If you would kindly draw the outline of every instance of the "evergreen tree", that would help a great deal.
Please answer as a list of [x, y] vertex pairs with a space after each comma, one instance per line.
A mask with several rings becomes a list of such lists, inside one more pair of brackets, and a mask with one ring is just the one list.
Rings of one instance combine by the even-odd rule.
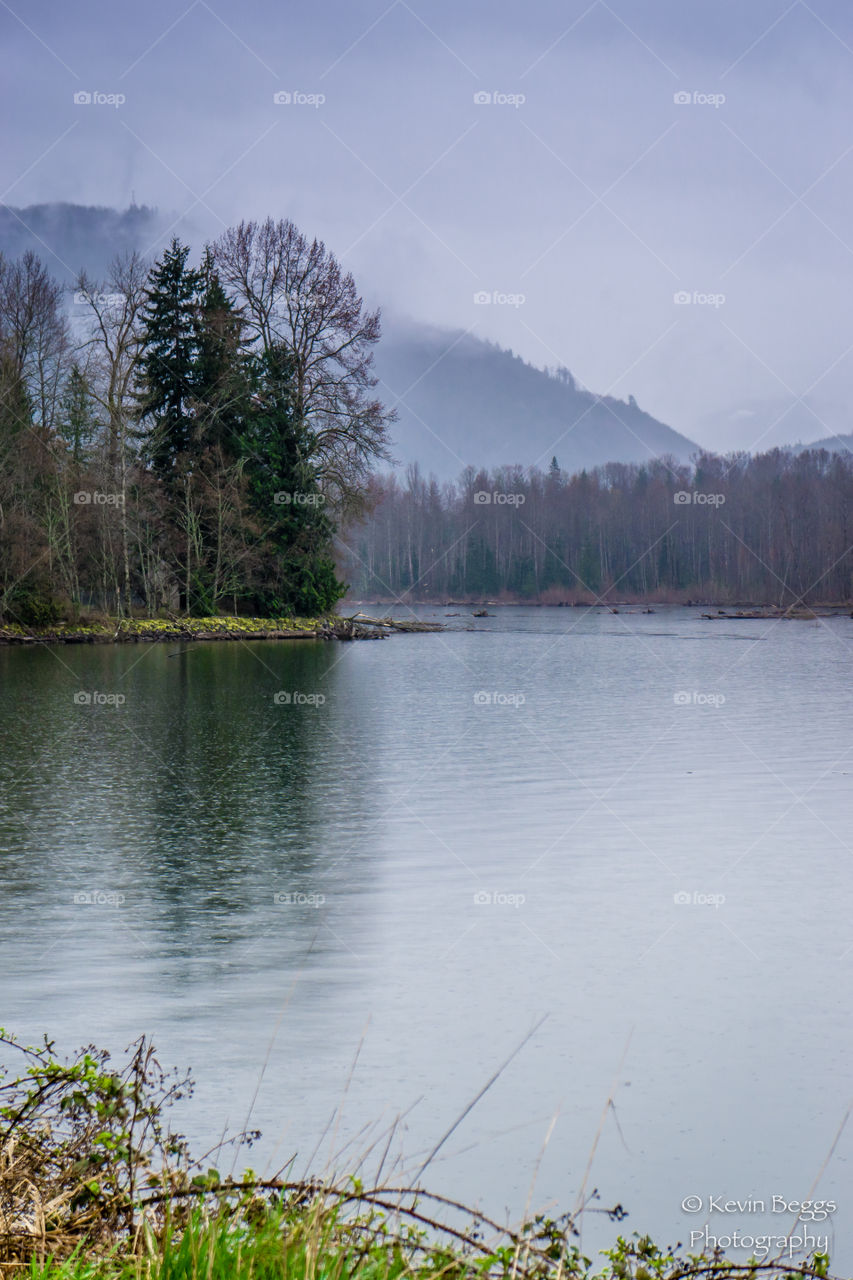
[[70, 447], [73, 461], [77, 465], [81, 464], [85, 447], [92, 442], [96, 429], [91, 396], [87, 380], [76, 361], [71, 368], [65, 392], [62, 401], [59, 428], [61, 434]]
[[243, 318], [223, 288], [211, 254], [208, 249], [200, 270], [200, 292], [195, 319], [196, 349], [192, 386], [193, 400], [197, 417], [196, 448], [218, 448], [226, 458], [236, 458], [240, 453], [241, 439], [252, 394], [251, 363], [246, 351]]
[[244, 473], [248, 482], [250, 502], [258, 523], [266, 530], [264, 563], [255, 581], [254, 607], [270, 616], [291, 612], [315, 615], [330, 610], [345, 591], [345, 585], [337, 580], [332, 554], [333, 525], [325, 511], [324, 500], [310, 456], [310, 436], [296, 409], [295, 360], [285, 347], [278, 344], [255, 360], [257, 387], [252, 410], [243, 439]]
[[161, 259], [151, 271], [143, 313], [142, 354], [140, 361], [140, 418], [150, 423], [146, 452], [152, 467], [161, 479], [171, 479], [179, 459], [193, 451], [195, 440], [193, 406], [198, 348], [197, 304], [202, 281], [200, 272], [186, 267], [189, 248], [175, 237]]

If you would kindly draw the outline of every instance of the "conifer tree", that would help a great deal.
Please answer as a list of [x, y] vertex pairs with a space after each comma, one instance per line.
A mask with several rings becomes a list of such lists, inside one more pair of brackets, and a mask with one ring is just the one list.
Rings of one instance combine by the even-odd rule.
[[200, 272], [200, 289], [195, 320], [196, 330], [195, 364], [192, 384], [197, 423], [196, 448], [218, 449], [229, 459], [238, 457], [241, 447], [241, 438], [252, 392], [252, 370], [244, 332], [244, 320], [223, 287], [209, 249], [205, 255]]
[[61, 406], [61, 414], [59, 424], [60, 433], [67, 442], [70, 449], [73, 462], [77, 465], [81, 463], [86, 446], [92, 441], [96, 428], [92, 401], [87, 378], [76, 361], [72, 364]]
[[161, 479], [170, 480], [179, 460], [193, 451], [195, 430], [193, 413], [198, 345], [197, 305], [202, 281], [200, 272], [187, 267], [189, 248], [175, 237], [150, 274], [143, 313], [142, 354], [140, 362], [140, 418], [148, 427], [145, 453], [153, 469]]
[[259, 611], [273, 615], [292, 612], [314, 615], [330, 610], [343, 593], [346, 585], [338, 581], [331, 553], [333, 526], [324, 509], [324, 500], [311, 459], [311, 437], [296, 407], [295, 362], [287, 348], [279, 344], [256, 358], [257, 389], [243, 444], [251, 506], [259, 523], [266, 529], [264, 565], [256, 583], [255, 604]]

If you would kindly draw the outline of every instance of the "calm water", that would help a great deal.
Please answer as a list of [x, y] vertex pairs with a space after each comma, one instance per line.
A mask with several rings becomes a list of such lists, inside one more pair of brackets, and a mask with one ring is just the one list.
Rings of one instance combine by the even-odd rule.
[[[118, 1049], [146, 1031], [167, 1063], [192, 1066], [199, 1088], [182, 1122], [197, 1145], [243, 1123], [260, 1077], [252, 1120], [265, 1134], [250, 1163], [275, 1169], [296, 1152], [300, 1172], [338, 1108], [313, 1165], [351, 1167], [398, 1115], [397, 1158], [412, 1171], [539, 1019], [548, 1018], [436, 1156], [425, 1181], [498, 1213], [521, 1213], [552, 1117], [558, 1117], [540, 1165], [533, 1203], [574, 1204], [604, 1107], [614, 1089], [588, 1185], [631, 1211], [626, 1226], [675, 1242], [705, 1225], [708, 1199], [806, 1199], [853, 1096], [851, 798], [853, 791], [853, 622], [706, 622], [686, 607], [653, 614], [506, 609], [489, 619], [447, 618], [454, 631], [349, 645], [291, 642], [238, 645], [0, 649], [3, 754], [0, 760], [0, 1021], [26, 1039], [48, 1031], [68, 1047], [93, 1040]], [[817, 1196], [839, 1201], [828, 1231], [836, 1265], [853, 1263], [853, 1120], [821, 1180]], [[789, 1230], [793, 1215], [711, 1213], [710, 1232]], [[583, 1243], [594, 1248], [617, 1229], [589, 1217]], [[688, 1195], [703, 1201], [695, 1215], [680, 1207]]]

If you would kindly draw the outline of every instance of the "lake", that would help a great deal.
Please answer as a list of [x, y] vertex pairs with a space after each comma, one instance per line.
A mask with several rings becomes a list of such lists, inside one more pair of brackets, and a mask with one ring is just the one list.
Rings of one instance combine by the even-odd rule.
[[[809, 1197], [837, 1201], [838, 1211], [809, 1229], [829, 1237], [835, 1269], [853, 1264], [852, 1123], [813, 1190], [853, 1095], [851, 801], [853, 794], [853, 621], [704, 621], [696, 608], [596, 610], [500, 608], [483, 620], [458, 606], [417, 611], [454, 629], [353, 644], [302, 642], [1, 648], [0, 866], [0, 1022], [28, 1041], [48, 1032], [67, 1049], [91, 1041], [119, 1049], [144, 1032], [152, 1036], [166, 1065], [192, 1066], [198, 1091], [179, 1119], [198, 1150], [250, 1119], [265, 1136], [238, 1164], [272, 1172], [296, 1154], [295, 1168], [375, 1169], [390, 1125], [400, 1172], [413, 1172], [538, 1022], [543, 1021], [441, 1148], [423, 1177], [426, 1184], [503, 1216], [531, 1204], [573, 1207], [604, 1115], [587, 1188], [631, 1214], [620, 1227], [586, 1215], [584, 1248], [636, 1229], [671, 1244], [706, 1226], [718, 1235], [790, 1230], [794, 1215], [777, 1206]], [[766, 1210], [715, 1208], [715, 1203], [764, 1200]]]

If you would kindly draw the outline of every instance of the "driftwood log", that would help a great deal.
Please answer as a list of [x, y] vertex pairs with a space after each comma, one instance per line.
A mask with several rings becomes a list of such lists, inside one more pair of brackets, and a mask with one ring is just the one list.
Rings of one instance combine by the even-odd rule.
[[406, 632], [438, 632], [445, 629], [443, 623], [422, 621], [415, 619], [400, 620], [389, 617], [381, 618], [371, 618], [361, 613], [357, 613], [349, 619], [355, 626], [369, 626], [391, 631]]

